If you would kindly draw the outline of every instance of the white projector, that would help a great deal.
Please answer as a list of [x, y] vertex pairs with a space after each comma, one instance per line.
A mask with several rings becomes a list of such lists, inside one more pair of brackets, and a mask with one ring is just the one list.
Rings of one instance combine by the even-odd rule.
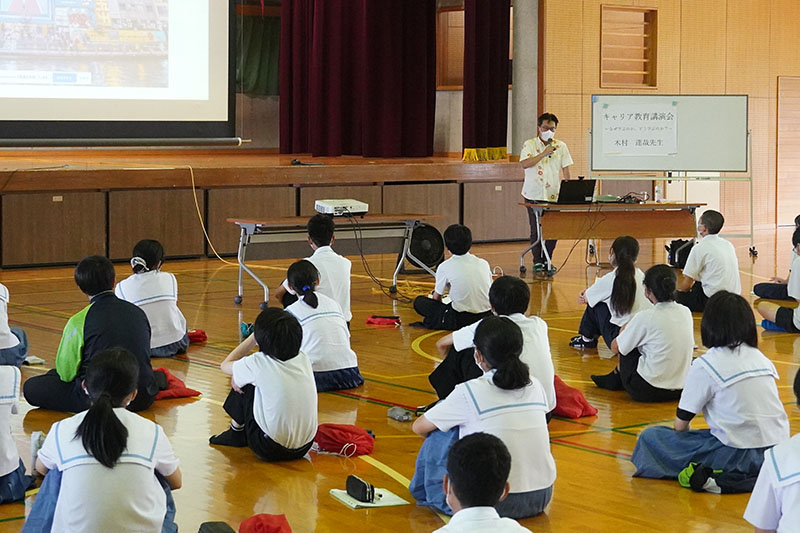
[[315, 209], [318, 213], [331, 215], [335, 217], [342, 216], [359, 216], [368, 213], [368, 204], [363, 202], [352, 199], [322, 199], [315, 201]]

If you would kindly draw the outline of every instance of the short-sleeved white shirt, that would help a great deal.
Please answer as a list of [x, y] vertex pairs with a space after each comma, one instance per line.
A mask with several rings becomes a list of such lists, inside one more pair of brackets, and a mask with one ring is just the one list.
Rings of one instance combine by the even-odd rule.
[[[536, 316], [527, 317], [519, 312], [506, 316], [521, 328], [523, 339], [523, 346], [520, 358], [530, 368], [530, 375], [538, 380], [544, 389], [547, 399], [548, 411], [556, 408], [556, 400], [554, 382], [555, 373], [550, 350], [547, 325], [545, 321]], [[456, 351], [460, 351], [474, 346], [474, 336], [480, 321], [457, 330], [452, 333], [453, 345]]]
[[468, 508], [464, 508], [455, 513], [448, 524], [434, 531], [434, 533], [513, 533], [530, 532], [530, 530], [522, 526], [516, 521], [510, 518], [501, 518], [494, 507], [472, 507]]
[[10, 429], [10, 415], [17, 412], [21, 379], [21, 373], [18, 367], [2, 365], [0, 369], [0, 477], [10, 473], [19, 468], [19, 454]]
[[707, 234], [690, 251], [686, 264], [683, 270], [684, 275], [702, 283], [703, 291], [707, 297], [712, 297], [715, 293], [723, 290], [737, 294], [741, 294], [741, 283], [739, 274], [738, 263], [734, 247], [730, 242], [715, 234]]
[[611, 315], [611, 323], [621, 327], [627, 323], [633, 315], [642, 310], [652, 307], [651, 303], [647, 298], [644, 292], [644, 273], [637, 267], [635, 271], [636, 292], [633, 306], [630, 312], [624, 315], [620, 315], [611, 305], [611, 299], [617, 268], [596, 280], [585, 292], [585, 296], [588, 306], [593, 307], [602, 301], [608, 305]]
[[790, 533], [800, 531], [800, 433], [789, 440], [778, 444], [765, 452], [762, 466], [755, 486], [743, 517], [755, 527], [766, 530], [775, 530], [779, 533]]
[[281, 361], [259, 352], [254, 353], [234, 362], [232, 368], [232, 379], [240, 387], [251, 384], [255, 386], [255, 395], [253, 411], [254, 418], [258, 425], [270, 439], [287, 448], [292, 449], [300, 448], [313, 440], [317, 430], [317, 392], [310, 361], [302, 351], [298, 355], [287, 361]]
[[[335, 252], [330, 245], [317, 248], [312, 255], [306, 258], [316, 267], [320, 274], [320, 284], [316, 287], [315, 292], [326, 295], [336, 301], [340, 306], [346, 321], [349, 322], [352, 318], [350, 302], [351, 270], [351, 261]], [[294, 293], [289, 287], [288, 280], [284, 280], [282, 284], [285, 290]]]
[[641, 355], [638, 362], [637, 373], [654, 387], [671, 390], [682, 389], [690, 368], [694, 345], [694, 326], [691, 312], [689, 308], [674, 302], [659, 302], [652, 307], [635, 314], [616, 338], [618, 348], [623, 356], [638, 348]]
[[0, 283], [0, 349], [10, 348], [18, 345], [20, 341], [11, 331], [8, 322], [8, 311], [7, 307], [9, 302], [9, 292], [6, 286]]
[[164, 346], [180, 341], [186, 335], [187, 329], [186, 319], [177, 305], [178, 297], [177, 281], [173, 274], [156, 270], [132, 275], [118, 283], [115, 288], [115, 295], [119, 298], [134, 304], [141, 308], [147, 316], [151, 329], [151, 348], [156, 348]]
[[[555, 151], [541, 160], [535, 166], [524, 169], [524, 181], [521, 193], [524, 198], [532, 200], [556, 201], [559, 194], [561, 169], [572, 165], [573, 161], [566, 143], [554, 138], [551, 143], [555, 146]], [[538, 136], [524, 142], [520, 155], [520, 161], [534, 157], [544, 151], [546, 146]]]
[[[787, 294], [792, 298], [799, 302], [800, 302], [800, 256], [793, 252], [792, 253], [792, 259], [791, 268], [787, 283]], [[793, 316], [793, 323], [796, 328], [800, 329], [800, 305], [794, 309]]]
[[115, 466], [110, 469], [97, 462], [85, 449], [80, 439], [74, 438], [77, 427], [85, 417], [86, 411], [53, 424], [38, 455], [45, 467], [62, 471], [63, 475], [54, 517], [52, 530], [62, 532], [99, 532], [117, 531], [120, 524], [125, 524], [127, 531], [160, 531], [166, 512], [166, 502], [163, 489], [155, 476], [156, 471], [165, 476], [173, 475], [179, 463], [162, 428], [153, 422], [122, 408], [115, 408], [114, 413], [128, 430], [127, 448]]
[[357, 356], [350, 346], [350, 334], [338, 303], [323, 294], [316, 294], [318, 301], [318, 306], [314, 308], [304, 302], [302, 297], [285, 309], [296, 317], [302, 327], [303, 333], [301, 351], [307, 355], [315, 372], [338, 370], [358, 366]]
[[453, 310], [460, 312], [481, 313], [491, 310], [488, 295], [492, 280], [492, 273], [488, 262], [470, 253], [460, 255], [453, 255], [439, 265], [436, 272], [435, 291], [439, 294], [444, 294], [448, 286]]
[[512, 460], [511, 470], [508, 480], [512, 494], [548, 488], [554, 483], [556, 476], [555, 463], [551, 454], [546, 418], [548, 410], [546, 396], [540, 383], [534, 377], [528, 386], [515, 390], [502, 390], [491, 381], [495, 371], [489, 371], [481, 377], [457, 385], [449, 395], [423, 415], [440, 430], [448, 431], [454, 427], [459, 426], [459, 438], [477, 432], [491, 433], [501, 439], [509, 450]]
[[703, 413], [712, 435], [728, 446], [741, 449], [760, 448], [770, 446], [789, 438], [789, 426], [787, 414], [779, 398], [776, 382], [778, 375], [773, 363], [757, 349], [744, 344], [734, 349], [720, 347], [710, 349], [692, 363], [679, 403], [679, 408], [692, 413]]

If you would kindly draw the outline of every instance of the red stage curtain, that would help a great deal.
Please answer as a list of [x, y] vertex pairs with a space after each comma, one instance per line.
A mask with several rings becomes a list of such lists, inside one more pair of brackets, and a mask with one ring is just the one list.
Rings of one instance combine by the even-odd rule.
[[282, 4], [280, 85], [280, 148], [282, 153], [311, 153], [315, 156], [362, 155], [370, 157], [432, 156], [435, 103], [435, 0], [285, 0]]
[[510, 0], [465, 0], [465, 33], [462, 141], [464, 149], [464, 160], [471, 161], [506, 158], [507, 152], [507, 129], [509, 60]]

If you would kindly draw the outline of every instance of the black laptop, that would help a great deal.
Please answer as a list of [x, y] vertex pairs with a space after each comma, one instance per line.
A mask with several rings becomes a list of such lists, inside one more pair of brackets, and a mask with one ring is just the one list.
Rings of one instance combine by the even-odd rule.
[[561, 182], [558, 198], [555, 203], [560, 204], [587, 204], [592, 203], [593, 199], [596, 181], [591, 179], [585, 179], [583, 180], [565, 180]]

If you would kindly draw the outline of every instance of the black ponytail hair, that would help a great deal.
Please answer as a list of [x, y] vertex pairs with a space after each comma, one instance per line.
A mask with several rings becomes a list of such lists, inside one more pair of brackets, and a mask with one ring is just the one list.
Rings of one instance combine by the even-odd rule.
[[635, 279], [635, 263], [638, 257], [639, 249], [638, 241], [634, 238], [629, 236], [621, 236], [616, 238], [612, 246], [615, 258], [616, 273], [611, 293], [610, 307], [619, 315], [626, 315], [632, 310], [638, 288]]
[[658, 264], [649, 268], [645, 273], [644, 284], [651, 292], [658, 302], [667, 302], [675, 300], [675, 296], [677, 284], [677, 275], [674, 269], [668, 265], [664, 264]]
[[318, 298], [314, 292], [319, 279], [319, 273], [315, 266], [308, 260], [301, 260], [292, 264], [289, 268], [287, 274], [287, 279], [290, 287], [298, 296], [302, 296], [304, 302], [316, 310], [318, 304]]
[[128, 430], [115, 414], [113, 408], [122, 406], [123, 400], [136, 389], [139, 370], [137, 361], [134, 355], [124, 348], [112, 348], [101, 352], [92, 357], [86, 370], [85, 387], [90, 397], [92, 404], [76, 431], [75, 438], [80, 438], [86, 451], [100, 463], [112, 469], [127, 446]]
[[500, 388], [506, 390], [515, 390], [527, 386], [530, 382], [529, 367], [520, 359], [523, 343], [523, 337], [519, 326], [507, 317], [490, 316], [482, 320], [475, 331], [474, 340], [475, 346], [495, 372], [493, 378], [493, 383]]
[[131, 263], [132, 269], [134, 273], [148, 272], [158, 268], [160, 263], [163, 263], [165, 253], [163, 247], [159, 241], [151, 239], [145, 239], [138, 242], [133, 249]]

